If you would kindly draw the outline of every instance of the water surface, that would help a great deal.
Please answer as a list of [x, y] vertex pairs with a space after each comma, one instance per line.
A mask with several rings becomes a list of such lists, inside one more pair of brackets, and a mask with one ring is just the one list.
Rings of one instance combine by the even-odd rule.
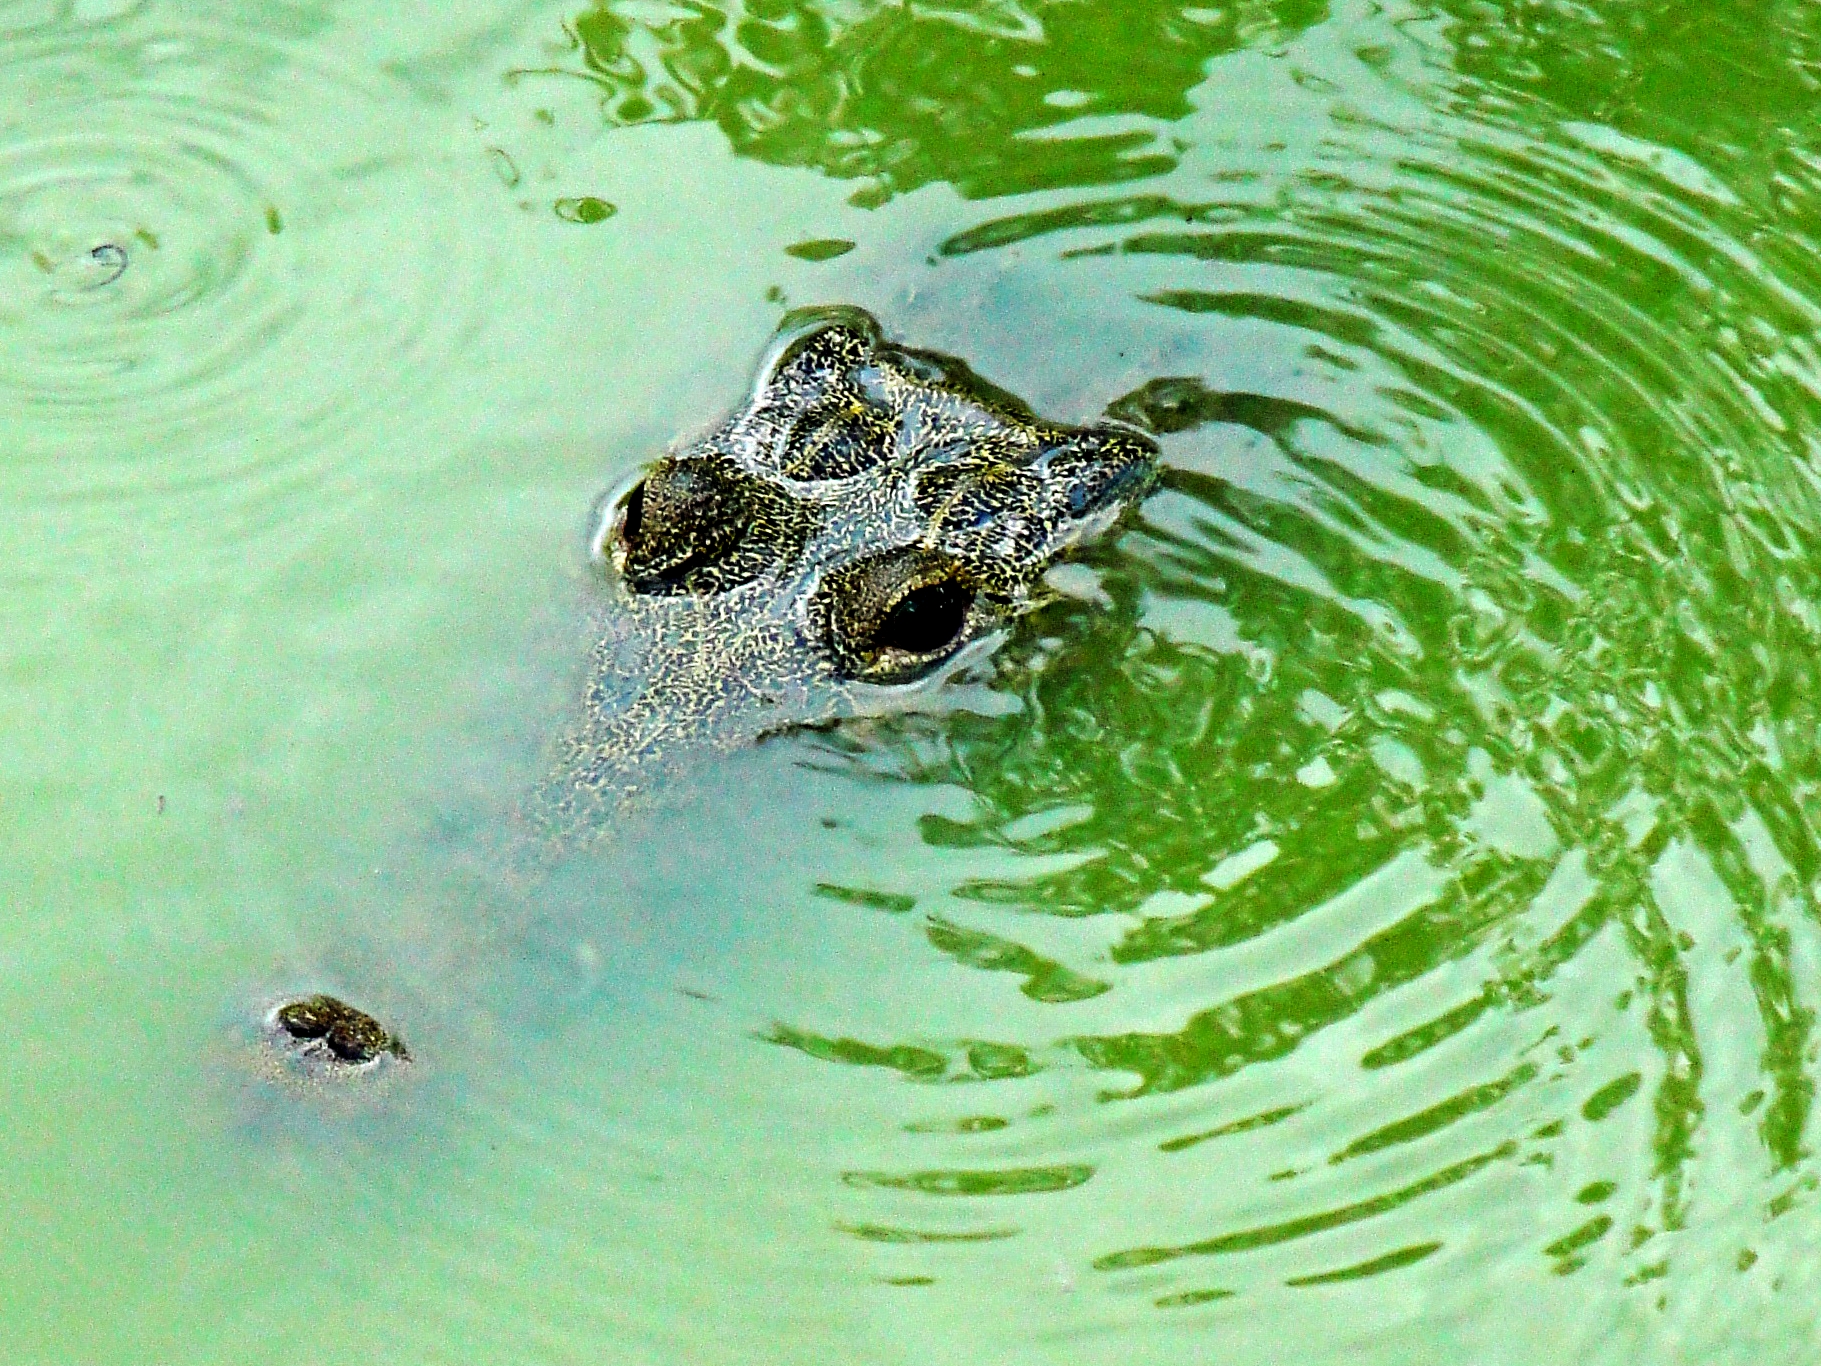
[[[1821, 752], [1813, 662], [1821, 636], [1821, 11], [1808, 4], [1040, 3], [560, 3], [461, 7], [79, 1], [0, 4], [0, 700], [7, 738], [0, 774], [0, 1004], [13, 1062], [0, 1076], [0, 1338], [8, 1362], [230, 1362], [284, 1355], [433, 1362], [1281, 1362], [1807, 1362], [1814, 1342]], [[1061, 421], [1117, 415], [1159, 432], [1170, 474], [1137, 521], [1078, 565], [1000, 651], [909, 713], [771, 741], [696, 774], [526, 895], [488, 853], [572, 704], [597, 590], [585, 547], [591, 503], [659, 449], [726, 412], [787, 308], [839, 302], [872, 309], [894, 337], [952, 353]], [[246, 1073], [235, 1022], [273, 991], [340, 989], [396, 1020], [422, 1066], [370, 1106], [301, 1105]]]

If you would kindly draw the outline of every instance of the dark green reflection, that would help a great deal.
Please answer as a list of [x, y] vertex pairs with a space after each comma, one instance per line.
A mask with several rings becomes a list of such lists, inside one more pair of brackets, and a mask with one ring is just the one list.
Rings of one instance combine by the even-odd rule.
[[[950, 890], [993, 925], [993, 952], [949, 955], [967, 967], [1028, 971], [1015, 916], [1105, 918], [1105, 962], [1059, 964], [1106, 986], [1092, 1030], [1056, 1013], [1048, 1031], [1012, 1042], [1036, 1069], [1113, 1074], [1095, 1093], [1112, 1104], [1194, 1091], [1256, 1072], [1361, 1017], [1387, 1022], [1327, 1090], [1355, 1102], [1353, 1129], [1322, 1155], [1359, 1180], [1319, 1208], [1196, 1238], [1110, 1250], [1107, 1270], [1262, 1248], [1382, 1215], [1494, 1169], [1549, 1168], [1570, 1134], [1625, 1156], [1625, 1173], [1579, 1173], [1539, 1253], [1562, 1274], [1584, 1266], [1603, 1240], [1630, 1252], [1687, 1225], [1715, 1120], [1742, 1115], [1761, 1146], [1753, 1177], [1807, 1180], [1815, 1082], [1814, 989], [1800, 967], [1817, 919], [1821, 613], [1821, 406], [1813, 339], [1821, 329], [1821, 218], [1821, 122], [1793, 110], [1811, 20], [1782, 5], [1765, 25], [1731, 5], [1728, 43], [1775, 69], [1762, 103], [1735, 89], [1716, 103], [1719, 132], [1696, 125], [1686, 87], [1650, 75], [1661, 54], [1620, 51], [1638, 77], [1601, 107], [1563, 69], [1511, 62], [1482, 83], [1490, 10], [1448, 26], [1447, 121], [1436, 133], [1338, 132], [1321, 169], [1287, 173], [1268, 197], [1182, 177], [960, 224], [943, 253], [1045, 252], [1155, 312], [1159, 330], [1209, 339], [1109, 407], [1164, 436], [1172, 475], [1136, 531], [1095, 559], [1101, 601], [1055, 601], [997, 661], [1006, 714], [906, 718], [824, 743], [871, 773], [968, 792], [972, 809], [922, 817], [922, 839], [992, 868]], [[1238, 952], [1295, 933], [1301, 955], [1243, 990], [1211, 990], [1163, 1023], [1138, 993], [1156, 964]], [[1287, 1091], [1258, 1104], [1253, 1074], [1249, 1119], [1191, 1125], [1157, 1145], [1174, 1154], [1295, 1118], [1309, 1098]], [[1539, 6], [1506, 31], [1567, 62], [1582, 25], [1619, 8]], [[1233, 337], [1282, 348], [1282, 393], [1223, 386]], [[1631, 132], [1707, 150], [1704, 171], [1558, 121], [1607, 109]], [[1621, 1241], [1573, 1200], [1598, 1175], [1603, 1199], [1647, 1182], [1648, 1208]], [[916, 1037], [928, 1082], [963, 1079], [977, 1042]], [[1470, 1072], [1416, 1101], [1379, 1102], [1440, 1057]], [[1669, 10], [1650, 6], [1618, 24], [1616, 42], [1657, 43]], [[1715, 1095], [1716, 1059], [1745, 1051], [1752, 1090]], [[1733, 137], [1774, 155], [1773, 180], [1728, 158]], [[1531, 123], [1510, 102], [1516, 86], [1545, 103]], [[832, 1041], [778, 1038], [827, 1057]]]
[[993, 1196], [1053, 1193], [1082, 1185], [1094, 1175], [1094, 1168], [1084, 1163], [1048, 1167], [975, 1170], [932, 1170], [907, 1173], [855, 1172], [844, 1173], [843, 1179], [848, 1185], [910, 1191], [931, 1195], [954, 1196]]
[[1491, 1164], [1515, 1155], [1516, 1145], [1508, 1144], [1429, 1174], [1416, 1182], [1373, 1198], [1282, 1223], [1255, 1227], [1185, 1245], [1135, 1248], [1106, 1256], [1095, 1262], [1099, 1270], [1115, 1270], [1150, 1266], [1184, 1257], [1225, 1255], [1276, 1245], [1385, 1214], [1430, 1193], [1451, 1187], [1479, 1173]]
[[[1629, 135], [1679, 148], [1705, 159], [1720, 147], [1733, 157], [1750, 148], [1754, 160], [1775, 150], [1793, 126], [1812, 122], [1821, 92], [1821, 11], [1806, 0], [1772, 0], [1696, 5], [1669, 0], [1550, 3], [1514, 10], [1451, 0], [1443, 0], [1433, 8], [1449, 19], [1454, 61], [1461, 71], [1488, 87], [1540, 99], [1573, 117], [1611, 126]], [[1739, 190], [1737, 162], [1728, 177]]]
[[1244, 46], [1270, 46], [1326, 17], [1327, 0], [1246, 0], [1222, 6], [1188, 7], [1148, 0], [1085, 4], [1074, 0], [958, 0], [954, 3], [857, 7], [849, 12], [795, 0], [736, 5], [727, 0], [678, 0], [663, 4], [609, 0], [576, 16], [565, 28], [574, 58], [542, 73], [576, 77], [599, 86], [603, 116], [611, 126], [703, 120], [719, 126], [737, 153], [777, 165], [815, 167], [841, 179], [868, 178], [860, 197], [871, 204], [931, 182], [947, 181], [970, 199], [1046, 188], [1119, 183], [1169, 172], [1180, 154], [1153, 131], [1142, 127], [1041, 138], [1030, 136], [1086, 117], [1173, 121], [1190, 114], [1189, 92], [1201, 82], [1208, 59]]
[[1395, 1250], [1353, 1265], [1325, 1272], [1290, 1278], [1284, 1283], [1294, 1287], [1318, 1286], [1365, 1279], [1413, 1265], [1426, 1259], [1441, 1249], [1442, 1243], [1431, 1241]]

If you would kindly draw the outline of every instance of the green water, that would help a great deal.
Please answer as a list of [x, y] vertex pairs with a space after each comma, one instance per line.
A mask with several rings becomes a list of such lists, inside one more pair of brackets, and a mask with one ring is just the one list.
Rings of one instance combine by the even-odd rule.
[[[271, 4], [0, 2], [0, 1072], [0, 1358], [10, 1365], [303, 1360], [435, 1363], [1811, 1362], [1821, 1286], [1816, 1007], [1821, 993], [1821, 6], [1805, 3], [1028, 0]], [[490, 844], [573, 702], [594, 599], [588, 509], [642, 461], [731, 408], [786, 308], [835, 301], [872, 309], [893, 337], [955, 354], [1059, 420], [1116, 413], [1162, 433], [1166, 486], [988, 661], [906, 714], [770, 741], [697, 774], [534, 893], [535, 923], [502, 927]], [[408, 1084], [351, 1108], [297, 1101], [248, 1072], [240, 1021], [275, 992], [334, 987], [398, 1024], [419, 1059]]]

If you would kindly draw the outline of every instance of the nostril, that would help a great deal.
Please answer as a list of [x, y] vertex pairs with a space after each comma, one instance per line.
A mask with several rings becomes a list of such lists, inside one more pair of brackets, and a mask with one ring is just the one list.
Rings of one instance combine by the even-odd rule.
[[403, 1042], [372, 1016], [332, 996], [316, 994], [287, 1002], [273, 1012], [270, 1023], [291, 1039], [306, 1045], [319, 1041], [340, 1061], [355, 1065], [370, 1063], [387, 1053], [402, 1061], [410, 1061], [410, 1055]]
[[1088, 516], [1130, 496], [1150, 473], [1150, 461], [1134, 459], [1121, 465], [1100, 468], [1086, 473], [1069, 488], [1066, 504], [1068, 512], [1074, 518]]

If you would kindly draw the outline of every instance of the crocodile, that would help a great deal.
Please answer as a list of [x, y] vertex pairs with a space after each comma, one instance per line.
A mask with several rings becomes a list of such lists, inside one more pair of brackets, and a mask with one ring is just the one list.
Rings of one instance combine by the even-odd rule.
[[[1043, 573], [1071, 548], [1106, 530], [1152, 486], [1159, 452], [1152, 438], [1128, 425], [1069, 426], [1047, 420], [952, 357], [888, 342], [874, 318], [854, 308], [803, 315], [782, 333], [745, 406], [705, 435], [659, 458], [602, 505], [591, 547], [608, 586], [578, 718], [559, 739], [548, 777], [524, 806], [519, 846], [537, 860], [599, 830], [685, 761], [789, 728], [912, 705], [922, 686], [997, 639], [1006, 624], [1041, 598]], [[315, 994], [271, 1008], [264, 1033], [273, 1050], [306, 1058], [313, 1075], [402, 1064], [409, 1056], [394, 1033], [346, 1002]]]

